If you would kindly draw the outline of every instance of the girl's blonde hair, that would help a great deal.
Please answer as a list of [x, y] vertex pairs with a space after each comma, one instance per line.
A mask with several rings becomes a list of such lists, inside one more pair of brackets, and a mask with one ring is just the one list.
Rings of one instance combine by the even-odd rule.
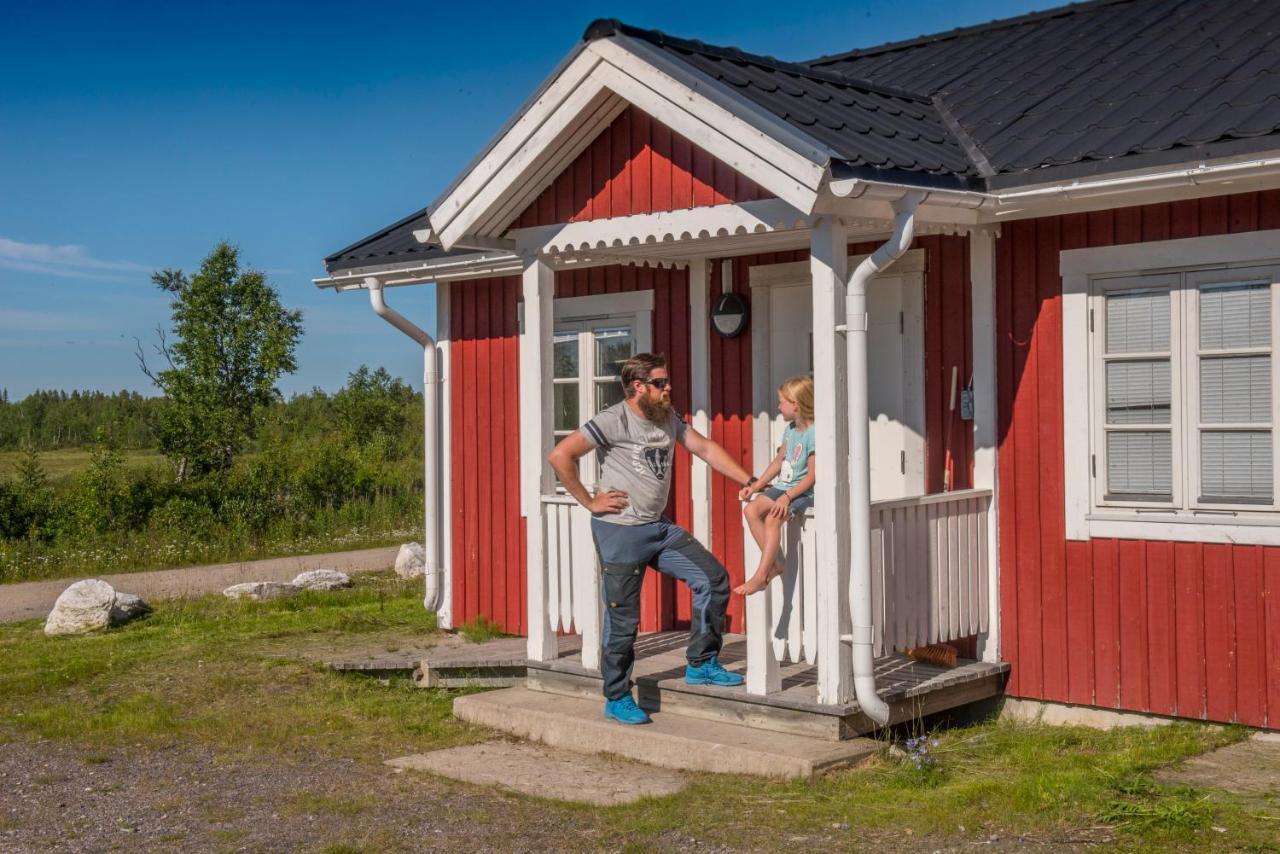
[[796, 405], [800, 415], [805, 421], [812, 423], [814, 419], [814, 387], [812, 379], [808, 376], [794, 376], [786, 380], [779, 386], [779, 393], [789, 401]]

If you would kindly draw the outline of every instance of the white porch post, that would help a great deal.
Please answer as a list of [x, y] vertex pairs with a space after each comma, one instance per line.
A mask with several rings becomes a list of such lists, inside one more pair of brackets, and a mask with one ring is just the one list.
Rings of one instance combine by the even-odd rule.
[[997, 491], [997, 459], [996, 312], [994, 237], [992, 231], [983, 230], [970, 233], [970, 267], [972, 322], [974, 481], [974, 488], [993, 490], [987, 517], [986, 577], [987, 581], [987, 631], [979, 636], [979, 653], [983, 661], [996, 662], [1000, 660], [999, 637], [999, 588]]
[[552, 411], [544, 397], [544, 385], [552, 364], [554, 274], [549, 265], [535, 254], [525, 259], [523, 274], [524, 321], [520, 336], [520, 422], [521, 504], [527, 527], [526, 552], [527, 574], [527, 655], [530, 660], [545, 661], [555, 658], [558, 651], [557, 638], [549, 620], [542, 498], [551, 488], [549, 472], [545, 459], [552, 446]]
[[849, 533], [847, 468], [843, 462], [849, 457], [845, 344], [835, 327], [844, 320], [844, 294], [847, 271], [847, 229], [833, 217], [821, 217], [811, 232], [811, 259], [816, 437], [818, 476], [815, 487], [817, 523], [818, 701], [827, 704], [849, 703], [853, 696], [851, 647], [840, 639], [851, 630], [846, 608], [848, 599]]
[[[709, 397], [709, 299], [708, 282], [709, 266], [706, 258], [690, 259], [688, 270], [690, 314], [690, 346], [691, 380], [690, 397], [693, 429], [705, 436], [710, 436]], [[711, 494], [709, 465], [695, 456], [692, 462], [691, 483], [693, 518], [693, 536], [707, 549], [711, 549]]]
[[[773, 455], [771, 444], [772, 405], [774, 400], [770, 364], [772, 325], [767, 307], [771, 298], [768, 288], [754, 288], [753, 293], [753, 319], [751, 331], [752, 363], [752, 472], [758, 474], [766, 468]], [[751, 694], [764, 695], [781, 691], [781, 679], [779, 663], [773, 647], [775, 591], [782, 586], [782, 579], [775, 579], [765, 591], [748, 596], [746, 601], [747, 649], [746, 691]], [[761, 557], [761, 551], [744, 519], [743, 530], [745, 575], [750, 578]]]

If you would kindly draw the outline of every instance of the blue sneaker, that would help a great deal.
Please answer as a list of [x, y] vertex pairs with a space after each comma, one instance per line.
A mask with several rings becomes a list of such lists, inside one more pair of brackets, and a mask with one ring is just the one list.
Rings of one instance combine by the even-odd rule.
[[714, 656], [700, 665], [687, 665], [685, 676], [686, 683], [690, 685], [713, 685], [723, 687], [729, 687], [738, 686], [744, 684], [744, 679], [741, 675], [727, 671]]
[[626, 725], [636, 725], [647, 724], [651, 722], [649, 715], [635, 703], [632, 697], [629, 693], [622, 697], [612, 700], [606, 700], [604, 708], [604, 717]]

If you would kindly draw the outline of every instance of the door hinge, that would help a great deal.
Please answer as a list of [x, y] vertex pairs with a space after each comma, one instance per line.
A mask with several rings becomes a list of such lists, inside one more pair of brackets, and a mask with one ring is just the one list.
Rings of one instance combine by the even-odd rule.
[[905, 314], [902, 310], [899, 313], [899, 331], [900, 335], [905, 335]]
[[1096, 478], [1096, 455], [1091, 453], [1090, 457], [1090, 461], [1091, 477]]
[[900, 453], [900, 473], [905, 474], [906, 468], [906, 454], [904, 449]]
[[1093, 333], [1094, 329], [1094, 309], [1090, 308], [1089, 311], [1089, 332]]

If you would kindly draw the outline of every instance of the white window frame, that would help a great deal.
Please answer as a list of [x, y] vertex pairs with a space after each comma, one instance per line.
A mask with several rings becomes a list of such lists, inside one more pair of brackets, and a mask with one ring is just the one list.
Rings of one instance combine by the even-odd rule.
[[[633, 292], [561, 298], [553, 300], [553, 336], [566, 331], [575, 331], [578, 336], [579, 377], [571, 381], [579, 386], [579, 419], [586, 419], [594, 414], [596, 378], [593, 328], [605, 324], [631, 327], [637, 352], [647, 352], [651, 350], [654, 302], [654, 290], [642, 290]], [[584, 484], [589, 490], [594, 488], [598, 474], [594, 455], [589, 455], [580, 462], [580, 473]], [[543, 383], [546, 405], [554, 406], [554, 357], [548, 363]], [[564, 435], [555, 433], [553, 424], [554, 442]], [[519, 316], [523, 328], [523, 304]], [[556, 492], [564, 492], [557, 483]]]
[[[1280, 454], [1273, 453], [1275, 495], [1271, 505], [1202, 503], [1199, 461], [1200, 434], [1199, 413], [1199, 342], [1198, 287], [1218, 281], [1243, 281], [1266, 276], [1271, 281], [1272, 336], [1280, 333], [1280, 230], [1064, 251], [1060, 253], [1063, 293], [1064, 489], [1067, 539], [1106, 537], [1203, 542], [1280, 545]], [[1170, 503], [1110, 500], [1105, 497], [1104, 396], [1101, 316], [1105, 295], [1124, 288], [1169, 287], [1171, 296], [1171, 424], [1173, 496]], [[1276, 428], [1280, 423], [1280, 366], [1272, 363], [1272, 443], [1280, 441]], [[1088, 412], [1082, 416], [1072, 401], [1089, 401]], [[1090, 329], [1090, 310], [1094, 313], [1096, 331]], [[1269, 353], [1278, 350], [1274, 337]]]

